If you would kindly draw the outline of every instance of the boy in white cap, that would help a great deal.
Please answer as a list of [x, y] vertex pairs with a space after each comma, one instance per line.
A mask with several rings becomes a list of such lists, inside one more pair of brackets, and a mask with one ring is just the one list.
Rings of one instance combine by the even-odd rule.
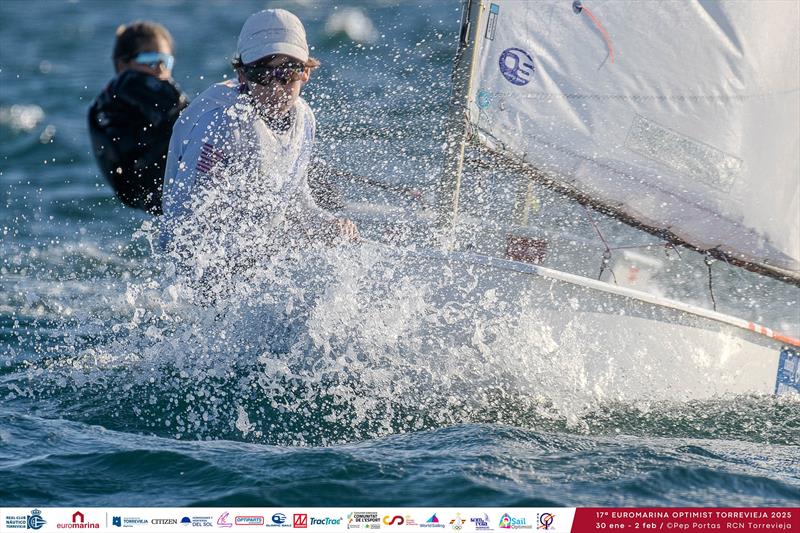
[[[310, 57], [304, 27], [296, 15], [281, 9], [269, 9], [251, 15], [242, 27], [233, 64], [238, 76], [238, 83], [231, 81], [215, 84], [200, 95], [181, 115], [174, 127], [167, 159], [163, 191], [164, 235], [167, 241], [182, 241], [177, 252], [185, 259], [210, 252], [186, 249], [209, 244], [209, 234], [219, 230], [226, 242], [214, 241], [215, 248], [226, 248], [220, 261], [238, 261], [243, 253], [253, 259], [263, 243], [268, 253], [280, 235], [358, 238], [357, 228], [350, 220], [337, 218], [317, 206], [312, 198], [306, 175], [314, 141], [316, 124], [313, 112], [300, 95], [301, 89], [320, 62]], [[231, 226], [251, 237], [229, 246]]]

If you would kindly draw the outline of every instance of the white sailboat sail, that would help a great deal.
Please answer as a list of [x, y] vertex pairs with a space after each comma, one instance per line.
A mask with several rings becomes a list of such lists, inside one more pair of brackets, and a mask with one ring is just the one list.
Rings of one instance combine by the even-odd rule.
[[482, 0], [469, 95], [469, 119], [482, 143], [537, 168], [564, 189], [572, 190], [627, 219], [700, 250], [711, 251], [779, 277], [800, 280], [800, 21], [800, 2], [776, 0], [753, 2], [701, 1], [573, 0]]
[[[592, 5], [568, 0], [465, 0], [460, 41], [454, 64], [450, 120], [440, 192], [439, 226], [455, 230], [466, 139], [476, 140], [495, 154], [488, 164], [507, 163], [510, 171], [544, 178], [546, 184], [656, 234], [795, 284], [800, 280], [800, 166], [797, 149], [800, 138], [800, 17], [800, 4], [787, 2], [592, 1]], [[469, 288], [451, 290], [446, 297], [457, 300], [471, 294], [502, 294], [520, 307], [505, 311], [511, 317], [524, 316], [526, 309], [547, 309], [532, 329], [552, 331], [552, 349], [568, 362], [575, 360], [569, 345], [576, 341], [595, 363], [589, 375], [622, 376], [626, 392], [633, 381], [642, 385], [633, 396], [703, 399], [719, 394], [800, 393], [800, 341], [758, 324], [643, 292], [523, 262], [452, 251], [422, 257], [442, 269], [447, 280], [471, 280]], [[406, 258], [416, 273], [424, 271], [417, 252]], [[674, 362], [674, 368], [650, 372], [652, 361]], [[667, 384], [663, 377], [674, 372], [687, 380], [678, 385]], [[528, 347], [533, 355], [541, 348], [541, 339], [534, 339]], [[451, 232], [443, 241], [449, 249], [455, 241]]]

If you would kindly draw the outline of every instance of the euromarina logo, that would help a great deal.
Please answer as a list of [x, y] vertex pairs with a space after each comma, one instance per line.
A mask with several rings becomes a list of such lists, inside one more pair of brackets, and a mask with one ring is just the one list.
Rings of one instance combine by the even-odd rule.
[[347, 529], [381, 529], [381, 518], [377, 512], [353, 512], [347, 514]]
[[527, 518], [515, 518], [508, 514], [509, 513], [504, 513], [500, 521], [499, 525], [501, 529], [533, 529], [533, 525], [527, 523]]
[[262, 526], [265, 524], [263, 516], [259, 515], [236, 515], [233, 523], [237, 526]]
[[100, 529], [100, 524], [96, 522], [87, 521], [84, 513], [80, 511], [77, 511], [71, 515], [71, 522], [59, 523], [56, 524], [57, 529]]
[[488, 514], [484, 513], [483, 517], [470, 517], [469, 521], [473, 524], [474, 529], [477, 531], [493, 531], [493, 529], [490, 525], [490, 520]]
[[445, 528], [445, 524], [440, 521], [435, 512], [434, 514], [423, 523], [419, 524], [419, 527], [426, 528]]
[[5, 518], [5, 527], [8, 529], [30, 529], [37, 530], [42, 528], [47, 523], [42, 516], [41, 510], [37, 509], [33, 509], [29, 515], [7, 515]]

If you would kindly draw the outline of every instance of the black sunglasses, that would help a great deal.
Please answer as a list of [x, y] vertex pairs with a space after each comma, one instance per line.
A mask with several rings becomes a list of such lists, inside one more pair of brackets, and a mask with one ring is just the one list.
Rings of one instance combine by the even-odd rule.
[[295, 62], [288, 62], [276, 67], [272, 67], [265, 65], [245, 65], [241, 68], [247, 81], [261, 85], [265, 85], [273, 81], [282, 85], [286, 85], [299, 79], [308, 67], [301, 63]]

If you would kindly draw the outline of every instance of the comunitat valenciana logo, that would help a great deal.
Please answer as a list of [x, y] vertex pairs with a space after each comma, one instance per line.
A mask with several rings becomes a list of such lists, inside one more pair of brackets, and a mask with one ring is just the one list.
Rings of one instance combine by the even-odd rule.
[[57, 523], [56, 527], [59, 529], [98, 529], [101, 527], [99, 523], [95, 522], [87, 521], [84, 514], [80, 511], [77, 511], [71, 515], [71, 522]]

